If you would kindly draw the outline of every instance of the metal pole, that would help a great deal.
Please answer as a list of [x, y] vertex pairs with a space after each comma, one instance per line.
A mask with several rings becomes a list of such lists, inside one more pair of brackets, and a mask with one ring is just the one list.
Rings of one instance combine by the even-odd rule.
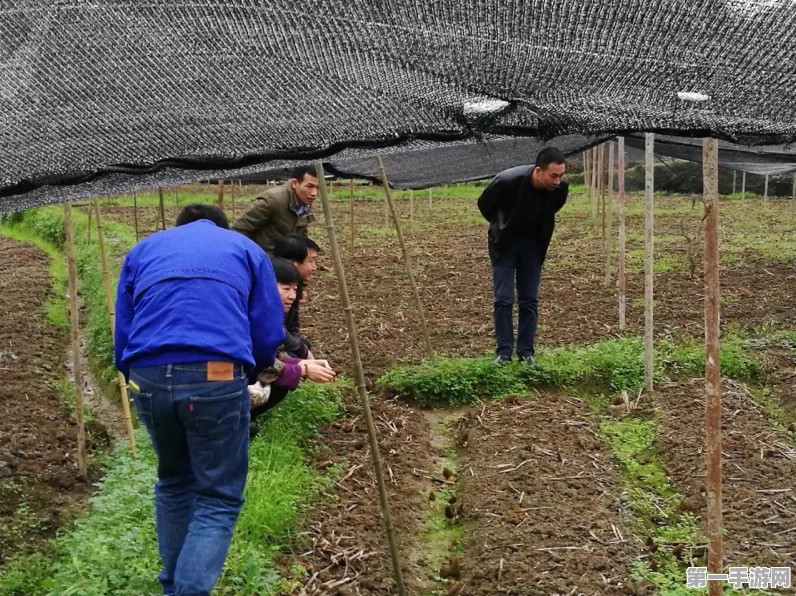
[[[721, 382], [719, 354], [720, 308], [718, 209], [718, 142], [714, 139], [703, 139], [704, 227], [705, 319], [706, 368], [705, 374], [706, 388], [706, 432], [707, 478], [706, 483], [708, 502], [708, 573], [722, 573], [723, 565], [722, 509], [721, 398]], [[722, 584], [714, 580], [709, 587], [709, 595], [714, 596], [722, 595]]]
[[626, 233], [625, 210], [625, 141], [624, 137], [619, 137], [618, 158], [618, 191], [619, 213], [619, 249], [618, 276], [619, 298], [619, 327], [620, 331], [624, 331], [626, 326], [626, 279], [625, 275], [626, 255]]
[[[93, 201], [96, 214], [97, 234], [105, 293], [106, 295], [106, 304], [110, 322], [111, 337], [115, 338], [115, 303], [111, 289], [110, 278], [106, 252], [104, 242], [104, 232], [99, 202], [96, 198]], [[122, 411], [126, 426], [132, 457], [135, 458], [136, 447], [126, 382], [122, 373], [117, 371], [117, 378], [120, 390]]]
[[649, 392], [653, 391], [654, 356], [653, 294], [654, 224], [654, 137], [653, 133], [647, 133], [645, 145], [645, 343], [645, 389]]
[[324, 175], [322, 163], [318, 161], [316, 168], [320, 194], [329, 241], [339, 285], [348, 331], [357, 384], [357, 388], [364, 412], [371, 452], [387, 539], [389, 545], [398, 596], [405, 596], [406, 592], [403, 580], [399, 555], [391, 518], [387, 491], [382, 467], [376, 430], [372, 415], [363, 369], [354, 319], [349, 297], [345, 273], [337, 241]]
[[349, 181], [350, 215], [350, 247], [353, 252], [355, 245], [355, 229], [354, 206], [354, 182], [351, 178]]
[[401, 226], [392, 198], [391, 191], [381, 156], [377, 155], [375, 158], [379, 169], [385, 193], [386, 201], [390, 209], [396, 230], [400, 248], [404, 259], [411, 288], [413, 293], [420, 320], [423, 333], [426, 351], [426, 356], [431, 359], [434, 356], [427, 327], [422, 301], [417, 287], [412, 269], [410, 256], [406, 248]]
[[78, 472], [82, 478], [86, 478], [87, 474], [85, 428], [83, 413], [83, 397], [82, 388], [83, 384], [79, 330], [79, 312], [77, 292], [77, 281], [74, 239], [71, 205], [64, 202], [64, 223], [66, 240], [70, 304], [70, 326], [74, 381], [75, 403], [75, 413], [77, 425], [77, 450]]
[[746, 179], [746, 171], [742, 172], [742, 178], [741, 195], [741, 199], [745, 199]]

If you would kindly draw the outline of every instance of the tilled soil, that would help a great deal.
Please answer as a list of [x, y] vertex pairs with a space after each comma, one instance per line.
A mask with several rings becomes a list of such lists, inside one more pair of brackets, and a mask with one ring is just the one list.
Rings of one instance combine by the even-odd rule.
[[[0, 236], [0, 380], [0, 531], [0, 564], [13, 553], [33, 550], [69, 518], [75, 505], [82, 503], [91, 491], [91, 484], [78, 479], [76, 463], [76, 425], [55, 385], [64, 378], [65, 335], [47, 321], [44, 314], [44, 305], [50, 293], [50, 280], [47, 273], [48, 257], [37, 248]], [[90, 481], [97, 475], [92, 469]]]

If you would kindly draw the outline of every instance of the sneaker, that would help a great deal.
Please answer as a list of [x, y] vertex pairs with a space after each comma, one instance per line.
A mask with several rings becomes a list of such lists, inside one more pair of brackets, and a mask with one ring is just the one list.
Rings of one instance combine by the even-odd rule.
[[493, 361], [493, 364], [499, 366], [512, 362], [510, 357], [502, 356], [498, 355]]

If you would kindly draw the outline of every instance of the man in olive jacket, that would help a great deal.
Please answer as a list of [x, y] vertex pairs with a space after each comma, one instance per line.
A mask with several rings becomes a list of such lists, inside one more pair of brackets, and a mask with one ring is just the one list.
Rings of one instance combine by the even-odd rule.
[[261, 196], [257, 197], [251, 207], [234, 222], [232, 229], [242, 233], [254, 241], [272, 258], [276, 242], [292, 234], [307, 235], [307, 228], [315, 219], [311, 206], [316, 199], [319, 187], [315, 167], [310, 165], [295, 168], [287, 184], [268, 190]]
[[511, 360], [514, 345], [513, 326], [514, 282], [516, 275], [519, 314], [516, 350], [521, 361], [534, 364], [534, 343], [538, 320], [538, 295], [542, 268], [555, 227], [555, 215], [565, 204], [568, 194], [568, 184], [563, 180], [565, 157], [557, 148], [548, 147], [539, 152], [534, 166], [520, 166], [500, 172], [485, 188], [478, 200], [478, 207], [481, 213], [490, 223], [488, 231], [488, 244], [493, 276], [494, 298], [494, 321], [497, 350], [496, 365]]

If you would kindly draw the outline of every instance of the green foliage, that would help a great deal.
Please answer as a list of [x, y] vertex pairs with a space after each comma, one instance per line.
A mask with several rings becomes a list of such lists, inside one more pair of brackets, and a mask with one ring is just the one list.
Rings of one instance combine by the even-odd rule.
[[[387, 372], [377, 382], [377, 386], [396, 396], [415, 400], [422, 406], [444, 405], [455, 406], [472, 403], [479, 399], [526, 393], [528, 385], [563, 387], [586, 385], [598, 391], [618, 392], [639, 390], [644, 384], [643, 339], [637, 336], [609, 340], [585, 347], [564, 347], [542, 351], [538, 359], [539, 367], [531, 367], [517, 361], [503, 366], [493, 366], [491, 358], [439, 358], [414, 365], [401, 366]], [[668, 339], [657, 344], [654, 375], [659, 380], [668, 372], [675, 374], [702, 374], [704, 370], [704, 347], [690, 344], [676, 345]], [[760, 365], [738, 339], [729, 338], [721, 347], [722, 372], [727, 378], [751, 378], [760, 373]]]
[[[12, 596], [65, 595], [97, 596], [109, 594], [134, 595], [157, 593], [159, 588], [156, 578], [160, 568], [156, 542], [153, 493], [156, 476], [156, 458], [146, 433], [141, 428], [137, 434], [137, 459], [132, 460], [126, 447], [120, 447], [109, 458], [106, 476], [91, 503], [90, 514], [53, 542], [53, 556], [49, 558], [38, 555], [11, 562], [0, 574], [0, 594]], [[324, 484], [307, 461], [304, 449], [322, 425], [335, 419], [340, 414], [343, 392], [350, 388], [344, 381], [324, 386], [304, 384], [273, 411], [250, 447], [250, 467], [245, 494], [246, 502], [240, 516], [225, 568], [215, 593], [241, 596], [277, 593], [284, 583], [273, 568], [273, 554], [281, 548], [311, 496]]]

